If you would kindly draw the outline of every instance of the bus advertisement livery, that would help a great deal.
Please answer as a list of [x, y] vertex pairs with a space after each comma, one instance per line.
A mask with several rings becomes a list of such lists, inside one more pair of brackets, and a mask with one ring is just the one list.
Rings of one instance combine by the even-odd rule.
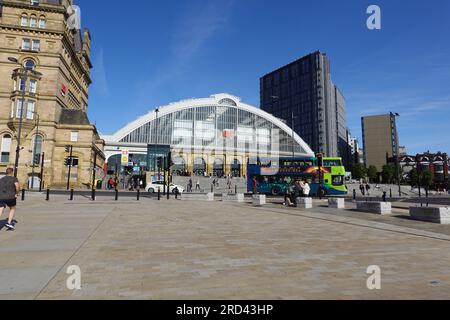
[[[323, 166], [320, 167], [321, 175], [319, 180], [319, 159], [316, 157], [300, 157], [296, 158], [290, 158], [268, 159], [259, 158], [253, 163], [248, 163], [248, 170], [247, 187], [249, 192], [253, 192], [255, 181], [256, 180], [256, 193], [276, 196], [285, 194], [290, 185], [296, 181], [306, 179], [311, 187], [311, 196], [336, 196], [347, 195], [348, 191], [345, 181], [345, 177], [346, 171], [341, 158], [323, 158]], [[320, 180], [321, 186], [319, 184]]]

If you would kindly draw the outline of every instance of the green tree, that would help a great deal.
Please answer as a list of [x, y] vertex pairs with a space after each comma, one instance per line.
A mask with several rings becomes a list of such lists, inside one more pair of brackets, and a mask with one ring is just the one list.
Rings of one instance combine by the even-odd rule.
[[427, 170], [427, 171], [422, 172], [421, 177], [421, 182], [422, 186], [428, 189], [432, 186], [433, 182], [433, 177], [431, 172]]
[[370, 165], [367, 171], [367, 175], [370, 181], [375, 181], [378, 177], [378, 171], [376, 167], [377, 166]]
[[364, 179], [366, 176], [367, 171], [366, 167], [362, 164], [357, 164], [353, 166], [352, 174], [353, 178], [357, 180]]
[[388, 164], [390, 165], [387, 165], [383, 166], [382, 172], [383, 182], [386, 183], [391, 184], [393, 180], [394, 176], [395, 178], [396, 169], [394, 165]]
[[418, 170], [415, 168], [413, 168], [409, 173], [409, 179], [412, 187], [413, 186], [417, 186], [419, 185], [419, 181], [420, 179]]

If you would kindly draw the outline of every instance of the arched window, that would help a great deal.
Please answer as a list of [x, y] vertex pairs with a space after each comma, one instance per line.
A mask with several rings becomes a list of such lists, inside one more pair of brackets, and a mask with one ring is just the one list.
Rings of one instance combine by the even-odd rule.
[[195, 175], [200, 176], [205, 175], [207, 168], [207, 166], [205, 160], [202, 158], [196, 158], [194, 162], [194, 173]]
[[217, 159], [214, 161], [213, 170], [213, 175], [220, 178], [221, 177], [224, 175], [224, 163], [221, 159]]
[[9, 163], [10, 159], [10, 152], [12, 140], [11, 135], [7, 134], [4, 134], [1, 140], [1, 157], [0, 162], [3, 163]]
[[37, 16], [35, 15], [31, 15], [30, 20], [30, 27], [34, 28], [37, 27], [38, 19], [37, 21]]
[[172, 171], [174, 175], [178, 175], [180, 176], [184, 175], [184, 174], [186, 170], [186, 164], [184, 158], [180, 157], [181, 156], [177, 156], [175, 157], [174, 157], [172, 161], [173, 161]]
[[24, 68], [27, 70], [34, 70], [36, 66], [36, 64], [33, 60], [29, 59], [25, 60], [24, 64]]
[[22, 13], [21, 20], [21, 26], [23, 27], [27, 27], [28, 25], [28, 16], [24, 13], [23, 15]]
[[32, 164], [35, 165], [40, 165], [41, 163], [41, 158], [42, 150], [43, 140], [42, 136], [38, 135], [36, 135], [33, 140], [33, 153]]
[[42, 29], [46, 27], [46, 20], [45, 16], [40, 16], [39, 21], [39, 28], [43, 28]]

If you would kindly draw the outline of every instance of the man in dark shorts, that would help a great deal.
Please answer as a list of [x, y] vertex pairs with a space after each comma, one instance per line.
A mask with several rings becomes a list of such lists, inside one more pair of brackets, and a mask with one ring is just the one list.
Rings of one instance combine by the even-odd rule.
[[10, 208], [9, 218], [6, 227], [9, 230], [16, 230], [13, 222], [16, 211], [16, 200], [20, 192], [20, 187], [18, 179], [14, 175], [14, 169], [8, 168], [6, 171], [6, 176], [0, 179], [0, 218], [7, 206]]

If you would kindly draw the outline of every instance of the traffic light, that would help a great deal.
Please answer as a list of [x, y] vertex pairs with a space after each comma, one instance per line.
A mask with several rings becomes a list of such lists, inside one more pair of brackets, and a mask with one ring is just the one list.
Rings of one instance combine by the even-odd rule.
[[68, 157], [67, 157], [64, 162], [64, 163], [66, 167], [74, 165], [73, 164], [72, 158]]
[[157, 166], [159, 169], [163, 168], [164, 160], [164, 158], [162, 157], [158, 157], [157, 162]]
[[35, 154], [33, 158], [33, 164], [36, 165], [40, 163], [40, 161], [41, 155], [39, 154]]
[[167, 158], [167, 160], [168, 168], [172, 167], [174, 164], [172, 161], [172, 154], [173, 153], [169, 152]]

